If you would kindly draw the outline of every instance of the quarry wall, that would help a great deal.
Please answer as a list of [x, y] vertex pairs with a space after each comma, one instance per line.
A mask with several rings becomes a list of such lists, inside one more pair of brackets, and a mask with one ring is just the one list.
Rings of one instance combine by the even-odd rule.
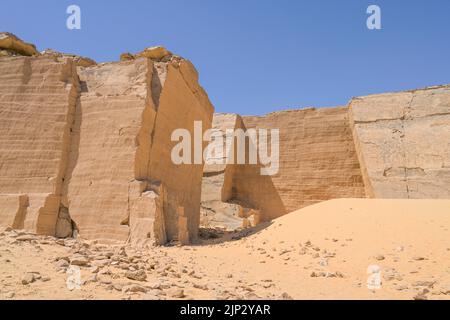
[[384, 94], [355, 98], [350, 102], [349, 111], [357, 153], [361, 164], [367, 195], [374, 198], [427, 199], [450, 199], [450, 86], [440, 86], [410, 91]]
[[[315, 203], [336, 198], [383, 198], [450, 199], [450, 86], [439, 86], [416, 90], [354, 98], [344, 107], [281, 111], [262, 116], [242, 116], [234, 114], [213, 114], [214, 109], [207, 95], [199, 83], [198, 74], [193, 64], [161, 47], [148, 48], [137, 54], [123, 54], [119, 62], [97, 64], [91, 59], [49, 50], [39, 53], [35, 47], [8, 33], [0, 33], [0, 225], [63, 238], [77, 236], [109, 242], [125, 242], [139, 244], [176, 242], [183, 244], [195, 241], [201, 226], [231, 229], [253, 226]], [[205, 164], [175, 164], [170, 157], [176, 143], [171, 136], [176, 129], [185, 128], [191, 136], [195, 136], [195, 121], [202, 121], [202, 134], [211, 127], [221, 132], [227, 129], [279, 129], [279, 151], [278, 172], [273, 175], [262, 175], [260, 158], [255, 164], [244, 164], [230, 163], [219, 164], [207, 162], [218, 155], [210, 155]]]
[[76, 236], [108, 242], [112, 241], [162, 244], [172, 241], [187, 243], [195, 240], [198, 234], [201, 187], [203, 165], [174, 165], [171, 160], [171, 151], [176, 142], [172, 142], [170, 133], [177, 128], [185, 128], [193, 135], [194, 121], [202, 121], [205, 131], [210, 127], [214, 110], [205, 92], [198, 84], [198, 75], [192, 63], [167, 51], [161, 56], [153, 53], [162, 51], [159, 47], [146, 49], [145, 53], [152, 55], [152, 59], [144, 56], [118, 62], [101, 64], [83, 63], [73, 55], [51, 54], [39, 54], [27, 57], [17, 53], [0, 58], [0, 129], [2, 134], [0, 138], [0, 223], [4, 226], [26, 229], [37, 233], [63, 237]]

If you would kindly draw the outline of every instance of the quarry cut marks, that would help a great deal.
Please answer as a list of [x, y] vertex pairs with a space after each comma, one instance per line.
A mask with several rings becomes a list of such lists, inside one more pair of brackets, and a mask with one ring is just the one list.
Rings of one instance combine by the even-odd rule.
[[169, 135], [177, 128], [184, 128], [193, 133], [193, 122], [202, 121], [205, 130], [209, 129], [214, 109], [204, 91], [198, 83], [198, 73], [190, 62], [166, 51], [164, 57], [151, 55], [157, 48], [149, 48], [144, 55], [126, 61], [98, 64], [80, 62], [77, 57], [47, 51], [30, 57], [24, 55], [17, 38], [12, 42], [0, 42], [0, 46], [14, 51], [16, 55], [1, 57], [0, 62], [0, 123], [2, 151], [0, 155], [0, 222], [2, 226], [22, 229], [44, 235], [63, 237], [75, 236], [107, 242], [133, 243], [137, 245], [164, 244], [168, 242], [188, 243], [197, 239], [203, 166], [197, 164], [176, 166], [171, 162], [170, 151], [173, 146]]

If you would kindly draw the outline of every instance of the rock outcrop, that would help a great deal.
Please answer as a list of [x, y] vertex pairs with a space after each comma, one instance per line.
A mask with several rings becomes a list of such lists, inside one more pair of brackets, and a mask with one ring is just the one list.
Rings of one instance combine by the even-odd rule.
[[25, 42], [20, 39], [16, 36], [10, 33], [6, 32], [0, 32], [0, 56], [14, 56], [18, 55], [27, 56], [31, 56], [38, 55], [39, 53], [34, 45]]
[[[253, 165], [249, 164], [232, 166], [223, 189], [229, 190], [228, 197], [222, 197], [223, 201], [245, 203], [245, 207], [260, 211], [259, 221], [266, 221], [303, 207], [319, 202], [336, 198], [355, 198], [366, 197], [359, 163], [353, 143], [352, 133], [350, 129], [347, 108], [343, 107], [338, 108], [308, 109], [278, 112], [259, 117], [238, 117], [240, 123], [239, 127], [246, 129], [254, 128], [259, 129], [280, 129], [279, 154], [279, 171], [276, 175], [268, 176], [260, 175], [261, 164]], [[228, 118], [223, 116], [214, 116], [218, 123], [214, 122], [214, 127], [220, 128], [227, 124]], [[204, 189], [211, 193], [213, 183], [208, 183], [211, 179], [207, 173], [204, 182]], [[210, 184], [209, 188], [205, 188], [205, 184]]]
[[[262, 116], [241, 116], [233, 114], [216, 114], [213, 119], [213, 106], [198, 81], [198, 75], [192, 63], [159, 46], [148, 48], [137, 54], [124, 53], [119, 62], [97, 64], [91, 59], [49, 50], [39, 53], [35, 47], [8, 33], [0, 33], [0, 225], [63, 238], [75, 236], [107, 242], [116, 241], [138, 244], [177, 242], [182, 244], [196, 241], [199, 225], [229, 229], [247, 228], [315, 203], [336, 198], [411, 198], [450, 199], [450, 85], [411, 91], [354, 98], [347, 107], [295, 110], [278, 112]], [[192, 137], [204, 134], [213, 122], [213, 134], [222, 137], [210, 146], [230, 143], [224, 133], [256, 129], [279, 129], [279, 139], [273, 147], [279, 150], [278, 171], [272, 175], [262, 175], [264, 166], [259, 155], [249, 164], [248, 148], [253, 147], [247, 137], [245, 164], [237, 163], [237, 142], [231, 138], [231, 154], [208, 154], [206, 164], [176, 164], [171, 157], [173, 149], [180, 141], [171, 141], [175, 129], [184, 129]], [[197, 132], [195, 121], [202, 121], [202, 132]]]
[[185, 60], [179, 65], [168, 63], [157, 63], [145, 58], [139, 58], [132, 61], [105, 64], [79, 69], [81, 85], [80, 107], [76, 127], [71, 166], [73, 170], [67, 183], [67, 197], [65, 205], [70, 209], [70, 214], [83, 234], [91, 238], [109, 239], [114, 238], [124, 241], [130, 236], [132, 241], [142, 240], [149, 236], [159, 243], [175, 240], [186, 242], [197, 237], [203, 165], [174, 165], [171, 159], [171, 150], [175, 143], [171, 141], [171, 132], [179, 128], [185, 128], [193, 132], [193, 123], [198, 120], [210, 126], [213, 108], [205, 96], [203, 101], [192, 91], [191, 86], [200, 92], [200, 88], [196, 82], [195, 70]]
[[71, 58], [77, 66], [84, 67], [89, 67], [97, 64], [95, 61], [89, 58], [76, 55], [73, 54], [61, 53], [51, 49], [47, 49], [41, 52], [42, 55], [51, 57], [55, 59], [56, 60], [58, 60], [66, 58]]
[[0, 59], [0, 146], [0, 225], [21, 228], [41, 234], [65, 237], [76, 235], [90, 239], [139, 243], [153, 242], [161, 244], [171, 241], [187, 243], [196, 239], [198, 232], [203, 165], [175, 165], [171, 160], [171, 151], [176, 142], [171, 141], [171, 133], [176, 129], [184, 128], [193, 135], [194, 121], [202, 121], [204, 131], [209, 128], [212, 120], [213, 108], [205, 92], [198, 84], [198, 74], [190, 62], [179, 57], [158, 61], [143, 57], [137, 57], [130, 61], [104, 64], [84, 63], [76, 56], [61, 54], [50, 51], [36, 57], [4, 57]]
[[[61, 192], [66, 170], [71, 129], [78, 95], [78, 81], [74, 63], [69, 59], [59, 62], [43, 57], [12, 57], [0, 59], [0, 147], [0, 195], [0, 207], [9, 218], [0, 222], [9, 226], [18, 225], [38, 233], [54, 235], [58, 217]], [[24, 203], [28, 203], [26, 211], [24, 209]]]
[[[373, 198], [450, 199], [450, 86], [439, 86], [417, 90], [353, 98], [348, 107], [297, 110], [278, 112], [261, 117], [241, 117], [234, 115], [215, 115], [214, 128], [238, 126], [229, 120], [241, 121], [240, 128], [280, 129], [280, 168], [278, 174], [269, 177], [260, 175], [259, 165], [230, 165], [215, 169], [215, 175], [205, 171], [203, 182], [204, 195], [202, 204], [205, 208], [204, 215], [217, 226], [225, 225], [232, 227], [221, 215], [234, 217], [237, 210], [223, 209], [230, 203], [246, 203], [246, 207], [260, 210], [262, 222], [314, 203], [336, 198], [355, 198], [368, 197]], [[228, 195], [224, 198], [222, 190], [228, 190]]]
[[441, 86], [405, 92], [391, 93], [355, 98], [350, 103], [351, 124], [353, 129], [356, 148], [362, 168], [367, 195], [374, 198], [450, 199], [450, 86]]

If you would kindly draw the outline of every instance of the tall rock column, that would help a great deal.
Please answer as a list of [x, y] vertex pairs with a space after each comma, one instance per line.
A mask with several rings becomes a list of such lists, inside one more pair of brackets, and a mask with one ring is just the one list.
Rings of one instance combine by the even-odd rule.
[[176, 143], [171, 141], [171, 134], [176, 129], [187, 129], [193, 135], [195, 121], [202, 121], [204, 130], [211, 127], [213, 108], [207, 96], [199, 85], [196, 71], [189, 61], [182, 59], [174, 59], [164, 62], [143, 57], [115, 63], [110, 63], [78, 69], [81, 86], [80, 107], [76, 116], [76, 137], [73, 141], [71, 159], [66, 181], [64, 202], [82, 237], [108, 241], [128, 241], [139, 243], [154, 241], [160, 244], [170, 241], [190, 242], [196, 240], [199, 222], [201, 181], [203, 166], [191, 164], [177, 165], [172, 162], [171, 152]]
[[59, 212], [61, 195], [68, 159], [73, 121], [78, 95], [78, 80], [74, 63], [71, 59], [56, 60], [48, 57], [28, 57], [0, 57], [0, 205], [2, 209], [0, 224], [21, 228], [47, 235], [55, 235]]

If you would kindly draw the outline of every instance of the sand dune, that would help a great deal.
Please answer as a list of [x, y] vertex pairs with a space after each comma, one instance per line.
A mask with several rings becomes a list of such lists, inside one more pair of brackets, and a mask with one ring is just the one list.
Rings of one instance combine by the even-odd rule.
[[[342, 199], [323, 202], [294, 212], [273, 221], [264, 228], [244, 237], [244, 233], [227, 235], [232, 241], [221, 239], [203, 240], [201, 244], [185, 247], [161, 247], [139, 251], [127, 247], [119, 263], [113, 264], [114, 256], [119, 256], [118, 247], [103, 247], [91, 242], [87, 248], [66, 240], [58, 244], [50, 238], [36, 238], [30, 241], [18, 241], [14, 231], [4, 232], [0, 239], [0, 250], [2, 269], [0, 273], [0, 296], [4, 298], [27, 299], [31, 298], [44, 299], [54, 298], [75, 299], [127, 298], [136, 299], [226, 299], [230, 298], [255, 299], [260, 298], [289, 299], [450, 299], [450, 200], [388, 200]], [[70, 260], [74, 254], [86, 257], [89, 262], [81, 267], [83, 279], [91, 279], [79, 289], [69, 291], [66, 286], [67, 275], [54, 261], [54, 257], [66, 257]], [[379, 266], [381, 278], [380, 290], [368, 290], [368, 266]], [[38, 280], [24, 286], [21, 281], [30, 269], [37, 270], [46, 281]], [[128, 269], [145, 270], [147, 277], [144, 281], [129, 280], [126, 276]], [[115, 252], [110, 259], [98, 258], [108, 251]], [[97, 271], [88, 265], [99, 265], [98, 261], [104, 261]]]

